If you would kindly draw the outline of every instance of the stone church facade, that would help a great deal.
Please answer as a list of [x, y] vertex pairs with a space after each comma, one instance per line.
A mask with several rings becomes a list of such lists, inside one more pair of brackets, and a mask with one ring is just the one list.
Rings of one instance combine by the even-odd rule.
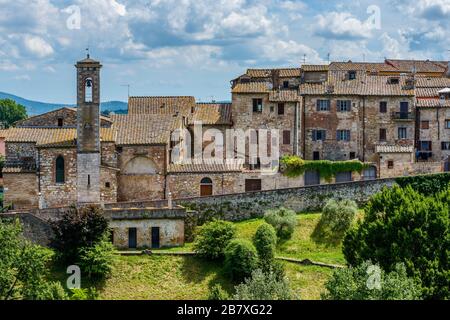
[[[100, 74], [102, 65], [89, 57], [77, 63], [77, 108], [63, 108], [17, 122], [13, 128], [0, 131], [0, 135], [5, 141], [6, 163], [3, 173], [5, 192], [5, 203], [12, 203], [15, 209], [60, 207], [72, 204], [109, 203], [194, 197], [296, 187], [324, 183], [316, 173], [310, 172], [303, 177], [290, 179], [277, 172], [271, 175], [262, 174], [261, 166], [241, 161], [179, 163], [172, 161], [175, 146], [171, 138], [174, 131], [193, 132], [196, 124], [201, 123], [204, 136], [210, 131], [226, 133], [227, 129], [241, 130], [256, 129], [278, 129], [280, 156], [296, 154], [308, 160], [346, 160], [357, 159], [371, 164], [370, 168], [361, 173], [342, 173], [332, 182], [345, 182], [443, 171], [447, 169], [450, 152], [450, 92], [449, 63], [428, 61], [420, 62], [388, 60], [382, 63], [332, 63], [328, 65], [305, 65], [300, 68], [282, 69], [251, 69], [232, 81], [232, 103], [197, 103], [193, 97], [130, 97], [128, 114], [114, 114], [108, 117], [100, 115]], [[216, 142], [216, 137], [208, 137], [202, 143], [203, 149]], [[414, 73], [410, 68], [414, 62]]]

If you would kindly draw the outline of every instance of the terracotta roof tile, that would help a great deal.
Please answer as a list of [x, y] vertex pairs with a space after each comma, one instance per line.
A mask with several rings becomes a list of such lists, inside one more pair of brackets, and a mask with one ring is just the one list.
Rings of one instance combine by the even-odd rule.
[[232, 125], [231, 117], [232, 105], [228, 103], [197, 103], [195, 107], [194, 114], [189, 114], [189, 123], [192, 124], [196, 121], [201, 121], [205, 125]]
[[140, 145], [163, 144], [169, 143], [171, 132], [181, 126], [181, 118], [170, 115], [160, 115], [156, 116], [151, 114], [131, 114], [127, 115], [113, 115], [112, 118], [114, 123], [112, 127], [116, 132], [116, 145]]
[[301, 68], [277, 68], [275, 69], [248, 69], [246, 73], [249, 76], [255, 78], [264, 78], [271, 77], [272, 71], [272, 70], [276, 70], [279, 71], [279, 76], [283, 78], [294, 77], [300, 77], [301, 75]]
[[299, 97], [298, 92], [297, 90], [271, 90], [269, 94], [269, 101], [274, 102], [295, 102], [299, 101]]
[[129, 114], [166, 114], [173, 115], [178, 112], [180, 113], [187, 114], [190, 112], [191, 108], [195, 107], [195, 98], [190, 96], [167, 96], [163, 97], [156, 96], [152, 97], [130, 97], [128, 106]]
[[418, 77], [416, 80], [416, 88], [441, 88], [450, 87], [450, 78], [440, 77]]
[[306, 72], [315, 72], [328, 71], [329, 69], [329, 65], [302, 65], [301, 69]]
[[328, 70], [339, 71], [355, 71], [378, 72], [399, 72], [396, 68], [391, 65], [381, 62], [382, 63], [377, 63], [345, 62], [331, 62]]
[[430, 99], [417, 99], [416, 103], [416, 107], [423, 108], [450, 108], [450, 100]]
[[420, 60], [405, 60], [387, 59], [386, 62], [394, 67], [401, 72], [409, 73], [415, 68], [416, 72], [423, 73], [442, 73], [446, 71], [444, 66], [445, 62], [440, 61]]
[[233, 163], [229, 163], [217, 164], [213, 163], [193, 164], [170, 164], [168, 170], [169, 173], [213, 173], [218, 172], [222, 173], [231, 172], [241, 172], [243, 169], [243, 162], [239, 161], [233, 161]]
[[271, 89], [272, 91], [272, 84], [267, 82], [249, 82], [247, 83], [239, 83], [232, 89], [232, 93], [268, 93]]

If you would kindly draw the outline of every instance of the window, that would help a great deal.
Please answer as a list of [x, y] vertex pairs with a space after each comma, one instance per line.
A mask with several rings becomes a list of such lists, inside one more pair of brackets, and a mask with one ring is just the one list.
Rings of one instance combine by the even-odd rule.
[[350, 160], [352, 160], [356, 159], [356, 153], [354, 152], [350, 152]]
[[253, 112], [257, 113], [261, 113], [262, 112], [263, 104], [262, 99], [253, 99]]
[[330, 100], [317, 100], [317, 111], [329, 111], [330, 109]]
[[58, 127], [63, 127], [63, 118], [58, 118]]
[[379, 140], [382, 141], [386, 141], [387, 137], [387, 130], [385, 128], [381, 128], [379, 132]]
[[387, 113], [387, 102], [385, 101], [381, 101], [379, 106], [380, 112], [381, 113]]
[[209, 178], [205, 177], [207, 178], [203, 178], [200, 183], [200, 194], [202, 197], [205, 196], [209, 196], [213, 195], [213, 181]]
[[421, 121], [421, 129], [429, 129], [429, 121]]
[[350, 141], [350, 130], [338, 130], [337, 133], [337, 140], [340, 141]]
[[283, 144], [286, 145], [290, 145], [291, 143], [291, 131], [289, 130], [284, 130], [283, 133]]
[[397, 77], [392, 77], [388, 79], [388, 84], [399, 84], [400, 79]]
[[402, 140], [403, 139], [407, 139], [407, 128], [406, 128], [400, 127], [402, 128], [398, 128], [398, 139]]
[[349, 71], [348, 76], [349, 80], [352, 80], [356, 79], [356, 71]]
[[65, 183], [65, 166], [64, 159], [62, 156], [58, 156], [56, 160], [56, 172], [55, 177], [56, 183], [61, 183], [59, 184]]
[[246, 179], [245, 182], [245, 191], [248, 192], [256, 191], [260, 191], [262, 190], [262, 186], [261, 179]]
[[314, 152], [313, 153], [313, 160], [316, 161], [320, 160], [320, 152], [316, 151]]
[[445, 120], [445, 127], [446, 129], [450, 129], [450, 120]]
[[389, 160], [388, 163], [388, 169], [393, 169], [394, 167], [394, 161], [393, 160]]
[[289, 87], [289, 81], [284, 81], [283, 83], [283, 87], [284, 89], [288, 89]]
[[441, 145], [441, 149], [444, 150], [450, 150], [450, 142], [442, 142]]
[[107, 189], [111, 188], [111, 186], [110, 182], [106, 182], [105, 184], [105, 188], [109, 188]]
[[432, 142], [430, 141], [420, 141], [420, 151], [432, 151]]
[[313, 130], [312, 133], [312, 137], [313, 141], [325, 141], [326, 139], [326, 131], [324, 130]]
[[377, 168], [375, 166], [371, 166], [363, 171], [363, 180], [375, 180], [377, 177]]
[[283, 103], [279, 103], [278, 106], [278, 115], [284, 115], [285, 113], [285, 104]]
[[340, 112], [347, 112], [351, 111], [351, 101], [349, 100], [338, 100], [337, 103], [337, 111]]

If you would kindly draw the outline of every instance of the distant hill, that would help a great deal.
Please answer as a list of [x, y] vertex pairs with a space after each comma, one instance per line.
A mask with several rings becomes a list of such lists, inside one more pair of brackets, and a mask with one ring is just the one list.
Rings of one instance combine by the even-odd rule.
[[[20, 104], [26, 107], [28, 115], [31, 116], [44, 113], [49, 112], [62, 107], [66, 106], [71, 107], [75, 107], [75, 104], [62, 104], [47, 103], [29, 100], [11, 94], [0, 92], [0, 99], [10, 99], [16, 101], [16, 103]], [[127, 103], [120, 101], [110, 101], [101, 103], [101, 111], [112, 111], [118, 113], [127, 113], [128, 106]]]

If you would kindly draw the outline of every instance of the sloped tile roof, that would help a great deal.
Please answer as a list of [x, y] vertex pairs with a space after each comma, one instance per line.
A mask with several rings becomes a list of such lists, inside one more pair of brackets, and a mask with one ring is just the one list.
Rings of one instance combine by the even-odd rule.
[[272, 91], [272, 84], [265, 82], [249, 82], [247, 83], [239, 83], [232, 89], [232, 93], [268, 93], [271, 89]]
[[410, 145], [379, 145], [375, 146], [375, 152], [378, 153], [410, 153], [414, 152], [414, 146]]
[[[76, 145], [77, 131], [73, 128], [55, 128], [51, 129], [45, 128], [11, 128], [1, 133], [5, 136], [5, 142], [29, 143], [35, 143], [39, 147], [53, 147], [74, 146]], [[114, 130], [111, 128], [101, 128], [100, 131], [101, 141], [106, 142], [113, 142], [115, 138]]]
[[338, 71], [356, 71], [377, 72], [398, 72], [398, 70], [393, 66], [382, 62], [380, 63], [353, 62], [349, 61], [350, 62], [334, 62], [330, 63], [329, 70]]
[[190, 112], [191, 108], [195, 107], [195, 98], [191, 96], [155, 96], [151, 97], [129, 97], [128, 112], [130, 114], [159, 114], [163, 115], [166, 114], [173, 115], [177, 113], [177, 112], [181, 113], [186, 114]]
[[264, 78], [271, 77], [272, 73], [272, 70], [280, 71], [279, 72], [279, 76], [283, 78], [294, 77], [300, 77], [301, 75], [301, 68], [274, 68], [276, 69], [248, 69], [246, 73], [249, 76], [255, 78]]
[[271, 90], [269, 94], [269, 101], [274, 102], [295, 102], [299, 101], [299, 97], [298, 92], [297, 90]]
[[112, 115], [113, 124], [112, 128], [116, 131], [116, 145], [141, 145], [164, 144], [169, 143], [171, 132], [181, 126], [181, 118], [170, 115], [160, 115], [156, 116], [151, 114], [130, 114], [126, 115]]
[[232, 121], [231, 119], [232, 105], [228, 103], [197, 103], [195, 107], [194, 113], [189, 115], [189, 123], [193, 125], [195, 121], [200, 121], [206, 125], [231, 125]]
[[441, 61], [419, 60], [406, 60], [386, 59], [386, 63], [391, 65], [401, 72], [409, 73], [414, 69], [420, 73], [441, 73], [445, 72], [445, 62]]
[[450, 78], [442, 77], [418, 77], [416, 80], [416, 87], [421, 88], [441, 88], [450, 87]]
[[234, 172], [241, 172], [243, 169], [243, 162], [241, 161], [226, 162], [221, 164], [211, 163], [207, 163], [207, 160], [206, 163], [198, 164], [170, 164], [168, 170], [169, 173], [214, 173], [221, 172], [219, 173]]
[[416, 103], [416, 107], [427, 108], [450, 108], [450, 100], [442, 100], [442, 101], [439, 99], [417, 99]]
[[306, 72], [315, 72], [328, 71], [329, 69], [329, 65], [302, 65], [301, 69]]
[[422, 98], [426, 98], [437, 97], [440, 95], [438, 94], [439, 88], [417, 88], [415, 89], [416, 97]]

